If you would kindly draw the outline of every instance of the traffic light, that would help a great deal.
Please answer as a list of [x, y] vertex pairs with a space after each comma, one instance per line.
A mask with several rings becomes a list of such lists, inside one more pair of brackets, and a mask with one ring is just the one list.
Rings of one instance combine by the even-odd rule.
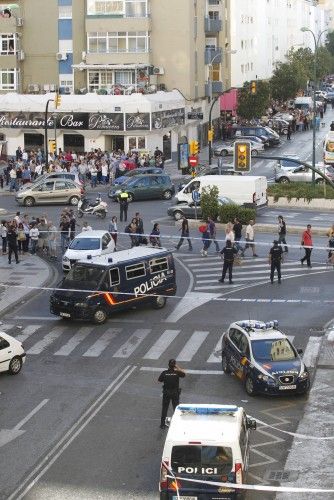
[[249, 172], [251, 169], [251, 146], [250, 142], [244, 142], [238, 141], [234, 143], [234, 171], [239, 172]]
[[199, 146], [199, 142], [195, 140], [193, 142], [193, 154], [194, 156], [198, 155], [200, 150]]
[[252, 95], [256, 95], [257, 91], [257, 83], [256, 81], [252, 81], [250, 85], [250, 91]]
[[51, 140], [47, 141], [49, 142], [49, 152], [53, 154], [54, 153], [56, 152], [56, 144], [55, 140]]
[[60, 95], [57, 93], [56, 92], [54, 100], [54, 104], [56, 109], [61, 105], [61, 95]]
[[192, 140], [190, 141], [189, 142], [189, 155], [192, 156], [194, 155], [194, 142], [196, 141]]
[[208, 132], [208, 141], [211, 142], [213, 141], [214, 134], [214, 130], [213, 129], [209, 129]]

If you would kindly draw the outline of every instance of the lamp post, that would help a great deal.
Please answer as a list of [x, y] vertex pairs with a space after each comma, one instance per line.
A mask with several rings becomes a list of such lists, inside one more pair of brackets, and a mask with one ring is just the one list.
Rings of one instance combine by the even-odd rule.
[[317, 53], [320, 41], [321, 36], [328, 30], [326, 29], [320, 32], [317, 37], [311, 29], [306, 27], [302, 27], [301, 30], [303, 32], [310, 32], [313, 36], [315, 48], [314, 53], [313, 78], [314, 79], [313, 86], [313, 131], [312, 154], [312, 168], [313, 166], [312, 175], [312, 184], [315, 185], [315, 172], [314, 170], [316, 162], [316, 116], [317, 112], [316, 105], [317, 69]]

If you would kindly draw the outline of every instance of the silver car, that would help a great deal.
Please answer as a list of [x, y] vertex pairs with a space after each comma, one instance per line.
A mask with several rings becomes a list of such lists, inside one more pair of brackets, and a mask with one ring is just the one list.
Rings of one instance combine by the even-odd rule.
[[[214, 148], [214, 155], [217, 156], [223, 156], [233, 155], [234, 153], [234, 142], [239, 141], [239, 142], [243, 140], [244, 138], [239, 136], [236, 140], [229, 143], [225, 143], [221, 145]], [[254, 141], [247, 139], [247, 142], [250, 142], [251, 146], [251, 156], [255, 157], [256, 155], [257, 157], [260, 152], [264, 151], [264, 144], [256, 141]]]
[[[285, 168], [275, 168], [275, 182], [279, 183], [302, 182], [312, 182], [312, 170], [302, 165], [297, 166], [299, 167]], [[334, 181], [334, 168], [331, 166], [327, 166], [325, 168], [322, 164], [315, 166], [324, 173], [330, 180]], [[324, 179], [317, 173], [315, 173], [315, 182], [318, 184], [324, 184]]]
[[32, 184], [25, 189], [16, 193], [15, 200], [19, 205], [32, 206], [36, 204], [68, 204], [73, 206], [77, 205], [79, 200], [84, 192], [85, 191], [72, 181], [64, 179], [52, 179], [50, 180], [46, 179], [46, 181], [36, 185]]

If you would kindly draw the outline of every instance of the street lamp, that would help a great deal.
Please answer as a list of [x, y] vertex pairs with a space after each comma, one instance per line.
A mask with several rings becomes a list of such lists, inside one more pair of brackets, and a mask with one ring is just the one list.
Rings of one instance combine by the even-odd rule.
[[320, 41], [321, 36], [329, 30], [326, 29], [320, 32], [317, 37], [311, 29], [306, 27], [302, 27], [301, 30], [303, 32], [310, 32], [313, 36], [315, 48], [314, 55], [313, 80], [314, 78], [313, 89], [313, 133], [312, 156], [312, 168], [313, 166], [312, 175], [312, 184], [315, 184], [315, 169], [314, 171], [316, 160], [316, 111], [317, 113], [316, 106], [316, 92], [317, 70], [317, 53]]
[[[234, 50], [224, 50], [224, 51], [217, 53], [211, 60], [208, 66], [209, 66], [209, 76], [208, 80], [209, 92], [209, 102], [211, 103], [209, 115], [209, 129], [211, 132], [212, 128], [212, 113], [213, 107], [215, 103], [218, 99], [224, 92], [215, 97], [215, 98], [212, 102], [213, 88], [212, 69], [215, 59], [219, 56], [221, 57], [222, 53], [227, 54], [227, 53], [232, 54], [234, 54], [238, 51]], [[213, 164], [212, 163], [212, 139], [210, 135], [210, 138], [208, 142], [209, 150], [209, 165]]]

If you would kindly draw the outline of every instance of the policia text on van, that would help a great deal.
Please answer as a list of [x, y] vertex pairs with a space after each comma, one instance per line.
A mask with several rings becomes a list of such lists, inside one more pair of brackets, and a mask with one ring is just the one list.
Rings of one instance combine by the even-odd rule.
[[150, 303], [156, 308], [163, 308], [166, 302], [166, 296], [173, 296], [176, 292], [176, 282], [174, 261], [172, 253], [164, 249], [158, 249], [138, 247], [114, 253], [111, 257], [107, 255], [89, 258], [85, 261], [79, 261], [71, 270], [50, 297], [50, 313], [66, 318], [93, 320], [97, 324], [103, 323], [113, 312], [132, 307], [142, 303]]

